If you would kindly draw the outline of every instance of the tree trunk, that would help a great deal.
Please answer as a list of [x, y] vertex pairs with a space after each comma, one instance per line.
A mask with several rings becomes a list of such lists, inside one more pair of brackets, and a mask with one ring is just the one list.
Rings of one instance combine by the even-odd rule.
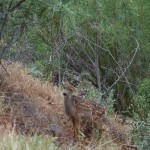
[[54, 39], [53, 34], [53, 17], [52, 15], [50, 22], [50, 56], [49, 60], [50, 66], [50, 73], [49, 78], [50, 82], [53, 82], [54, 70], [54, 42], [53, 37]]
[[100, 53], [100, 48], [96, 46], [97, 45], [101, 46], [100, 45], [101, 41], [101, 36], [99, 40], [98, 36], [98, 32], [96, 38], [95, 53], [95, 68], [97, 81], [99, 92], [103, 93], [102, 92], [101, 85], [101, 77], [100, 70], [99, 65], [100, 67], [99, 63]]

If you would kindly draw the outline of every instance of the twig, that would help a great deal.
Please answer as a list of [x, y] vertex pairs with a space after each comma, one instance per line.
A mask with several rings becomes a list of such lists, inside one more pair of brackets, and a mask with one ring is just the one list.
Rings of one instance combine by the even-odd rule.
[[15, 5], [16, 6], [14, 6], [8, 10], [10, 11], [8, 12], [13, 12], [16, 8], [20, 7], [22, 3], [26, 1], [27, 0], [22, 0], [18, 1]]
[[118, 138], [113, 138], [113, 139], [105, 143], [100, 145], [101, 147], [109, 144], [113, 142], [119, 138], [117, 137]]
[[133, 148], [137, 150], [137, 146], [135, 145], [133, 145], [123, 144], [122, 149], [124, 147], [128, 147]]
[[[125, 76], [125, 72], [127, 71], [127, 70], [131, 65], [134, 59], [139, 48], [139, 44], [137, 40], [137, 39], [134, 38], [137, 44], [137, 48], [136, 46], [135, 51], [131, 60], [128, 65], [124, 70], [123, 72], [123, 70], [119, 64], [117, 63], [115, 59], [110, 52], [109, 50], [109, 52], [111, 56], [117, 64], [119, 67], [119, 68], [122, 72], [122, 73], [118, 78], [111, 86], [112, 87], [110, 87], [106, 90], [108, 91], [119, 81], [122, 76]], [[126, 76], [125, 79], [128, 81], [126, 82], [130, 82], [126, 79]]]
[[7, 70], [2, 63], [1, 58], [0, 60], [0, 64], [5, 71], [8, 76], [10, 76], [10, 75]]

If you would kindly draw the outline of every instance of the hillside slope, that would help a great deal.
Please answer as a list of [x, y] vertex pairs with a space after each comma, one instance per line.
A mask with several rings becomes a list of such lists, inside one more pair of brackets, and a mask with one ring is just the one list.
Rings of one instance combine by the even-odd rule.
[[[70, 119], [65, 115], [63, 105], [63, 101], [62, 90], [56, 86], [46, 81], [42, 81], [34, 79], [31, 75], [28, 75], [28, 69], [23, 66], [22, 64], [5, 61], [2, 61], [3, 66], [0, 66], [0, 126], [3, 126], [0, 131], [1, 133], [6, 130], [15, 131], [16, 134], [33, 135], [47, 135], [57, 137], [55, 144], [59, 146], [63, 149], [68, 149], [68, 147], [72, 146], [73, 140], [74, 140], [73, 129]], [[81, 149], [121, 149], [127, 149], [126, 145], [130, 144], [130, 138], [131, 127], [123, 125], [114, 117], [107, 117], [107, 124], [110, 128], [110, 132], [103, 135], [100, 141], [97, 144], [97, 138], [93, 132], [92, 135], [89, 139], [84, 138], [80, 144], [76, 144], [75, 146]], [[129, 147], [128, 149], [134, 149]]]

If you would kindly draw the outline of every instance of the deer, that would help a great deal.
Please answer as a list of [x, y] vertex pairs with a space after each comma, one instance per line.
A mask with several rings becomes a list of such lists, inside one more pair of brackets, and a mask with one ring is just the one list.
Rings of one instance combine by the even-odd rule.
[[74, 129], [74, 131], [75, 139], [79, 140], [79, 135], [81, 128], [81, 122], [84, 121], [84, 122], [87, 121], [92, 123], [98, 130], [103, 132], [104, 131], [108, 131], [108, 129], [106, 125], [104, 124], [103, 120], [105, 116], [105, 109], [97, 104], [95, 103], [97, 102], [90, 101], [83, 98], [79, 96], [74, 95], [74, 93], [78, 91], [77, 88], [76, 88], [67, 81], [65, 81], [63, 82], [64, 92], [63, 91], [64, 99], [64, 103], [65, 113], [71, 118]]

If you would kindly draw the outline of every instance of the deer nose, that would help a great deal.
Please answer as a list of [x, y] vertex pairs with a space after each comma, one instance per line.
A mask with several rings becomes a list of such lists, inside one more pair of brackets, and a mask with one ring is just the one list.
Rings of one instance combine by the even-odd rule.
[[64, 94], [62, 95], [67, 96], [67, 93], [65, 92], [62, 93]]
[[102, 131], [109, 132], [109, 127], [108, 129], [107, 125], [103, 124], [102, 129]]

